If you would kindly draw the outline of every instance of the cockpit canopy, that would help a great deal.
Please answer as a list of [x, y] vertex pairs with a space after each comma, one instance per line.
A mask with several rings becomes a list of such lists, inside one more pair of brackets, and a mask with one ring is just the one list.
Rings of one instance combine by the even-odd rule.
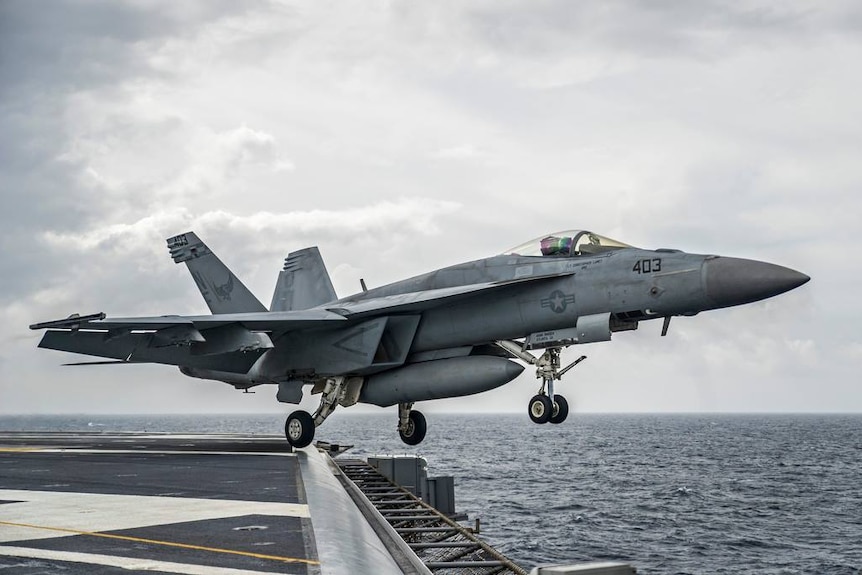
[[504, 255], [536, 256], [553, 257], [565, 257], [594, 254], [614, 249], [633, 247], [618, 241], [589, 231], [579, 230], [566, 230], [537, 238], [506, 251]]

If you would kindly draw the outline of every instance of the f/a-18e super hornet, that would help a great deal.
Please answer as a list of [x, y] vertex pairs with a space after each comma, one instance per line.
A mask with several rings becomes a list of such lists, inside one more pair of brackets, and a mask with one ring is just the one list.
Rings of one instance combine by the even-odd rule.
[[359, 403], [398, 407], [398, 430], [404, 443], [416, 445], [426, 436], [426, 419], [412, 406], [419, 401], [464, 396], [494, 389], [515, 379], [525, 369], [516, 359], [534, 366], [542, 387], [528, 403], [528, 414], [535, 423], [563, 423], [569, 412], [567, 400], [555, 392], [555, 383], [585, 356], [564, 367], [559, 359], [562, 347], [611, 340], [611, 333], [638, 329], [639, 321], [663, 319], [662, 335], [666, 335], [671, 318], [762, 300], [796, 288], [811, 278], [792, 269], [754, 260], [686, 253], [675, 249], [645, 250], [587, 231], [564, 231], [535, 239], [495, 256], [449, 267], [370, 290], [339, 299], [316, 246], [288, 254], [268, 310], [193, 232], [185, 233], [166, 240], [175, 263], [185, 262], [211, 311], [212, 315], [108, 318], [102, 313], [34, 324], [30, 329], [47, 329], [38, 347], [109, 358], [119, 363], [155, 363], [175, 365], [187, 376], [226, 382], [243, 391], [264, 384], [277, 385], [279, 402], [299, 404], [306, 384], [322, 397], [314, 415], [300, 409], [290, 414], [284, 427], [288, 442], [297, 448], [309, 445], [318, 426], [340, 405], [346, 407]]

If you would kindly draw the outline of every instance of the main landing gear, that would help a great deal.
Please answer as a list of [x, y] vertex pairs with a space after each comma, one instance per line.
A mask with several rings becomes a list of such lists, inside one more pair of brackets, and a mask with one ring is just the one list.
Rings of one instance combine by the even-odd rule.
[[347, 377], [337, 376], [326, 379], [323, 385], [322, 394], [320, 405], [313, 415], [303, 410], [296, 410], [288, 416], [285, 425], [285, 437], [293, 448], [302, 448], [310, 445], [314, 437], [316, 427], [323, 423], [339, 403], [343, 402], [348, 392]]
[[422, 442], [426, 434], [427, 428], [426, 419], [422, 413], [412, 409], [413, 403], [400, 403], [398, 407], [399, 413], [398, 431], [402, 441], [408, 445], [417, 445]]
[[[358, 395], [358, 390], [352, 390], [348, 384], [348, 377], [330, 377], [323, 383], [322, 394], [320, 405], [313, 415], [303, 410], [297, 410], [290, 414], [285, 423], [285, 437], [293, 448], [302, 448], [310, 445], [314, 438], [315, 430], [332, 412], [338, 404], [351, 405], [356, 402]], [[412, 409], [413, 403], [399, 403], [398, 408], [398, 431], [403, 442], [409, 445], [416, 445], [422, 442], [425, 437], [427, 429], [426, 419], [422, 413]], [[355, 391], [355, 397], [350, 397]]]
[[554, 382], [561, 379], [563, 375], [586, 358], [586, 356], [582, 356], [564, 368], [560, 369], [560, 354], [563, 347], [552, 347], [546, 348], [543, 354], [537, 358], [523, 349], [518, 343], [511, 341], [497, 341], [497, 345], [523, 360], [536, 366], [536, 377], [542, 380], [542, 384], [537, 394], [530, 399], [528, 406], [528, 413], [531, 420], [535, 423], [542, 424], [546, 423], [559, 424], [566, 420], [569, 412], [569, 406], [565, 397], [554, 393]]
[[315, 428], [314, 420], [310, 414], [303, 410], [297, 410], [290, 414], [287, 419], [285, 425], [285, 434], [288, 442], [295, 448], [300, 448], [308, 446], [314, 438]]

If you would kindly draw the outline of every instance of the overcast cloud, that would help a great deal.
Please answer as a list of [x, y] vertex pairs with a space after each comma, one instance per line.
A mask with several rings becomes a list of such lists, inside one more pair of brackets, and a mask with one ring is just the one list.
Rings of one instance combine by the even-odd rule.
[[[567, 351], [590, 355], [561, 385], [579, 411], [862, 411], [859, 259], [862, 192], [862, 8], [855, 2], [408, 2], [39, 2], [5, 0], [0, 5], [0, 413], [282, 411], [270, 388], [245, 396], [223, 384], [185, 378], [174, 367], [156, 366], [60, 367], [77, 356], [35, 349], [41, 334], [26, 329], [32, 322], [100, 311], [116, 316], [207, 312], [185, 268], [171, 263], [164, 239], [194, 229], [265, 303], [287, 252], [318, 244], [340, 296], [358, 291], [360, 277], [375, 286], [454, 263], [491, 255], [543, 233], [568, 228], [590, 229], [638, 246], [747, 257], [786, 265], [813, 276], [809, 285], [766, 302], [674, 320], [667, 338], [653, 322], [603, 343]], [[518, 381], [480, 397], [433, 402], [428, 411], [522, 411], [537, 386], [530, 369]]]

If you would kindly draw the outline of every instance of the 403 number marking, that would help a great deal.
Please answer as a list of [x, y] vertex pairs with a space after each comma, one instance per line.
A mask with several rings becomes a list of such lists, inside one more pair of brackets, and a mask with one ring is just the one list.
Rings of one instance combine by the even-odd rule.
[[661, 271], [661, 258], [656, 258], [654, 259], [644, 259], [637, 261], [632, 269], [633, 272], [641, 274], [658, 272]]

